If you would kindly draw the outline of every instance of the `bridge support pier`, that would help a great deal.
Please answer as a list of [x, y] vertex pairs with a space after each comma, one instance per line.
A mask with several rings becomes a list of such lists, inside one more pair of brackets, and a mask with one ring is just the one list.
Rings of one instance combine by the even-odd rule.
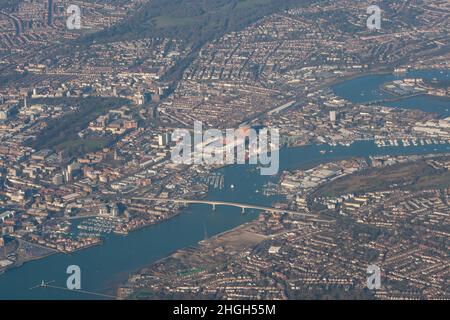
[[245, 209], [243, 206], [241, 209], [241, 213], [244, 214], [245, 214]]
[[212, 208], [214, 212], [216, 209], [216, 205], [214, 204], [212, 204]]

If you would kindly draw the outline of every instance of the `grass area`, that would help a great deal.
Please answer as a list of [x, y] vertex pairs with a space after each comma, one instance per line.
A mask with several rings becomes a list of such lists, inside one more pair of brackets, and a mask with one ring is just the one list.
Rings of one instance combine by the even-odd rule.
[[293, 7], [311, 5], [311, 1], [302, 0], [183, 0], [153, 0], [146, 3], [131, 16], [124, 21], [110, 28], [80, 39], [80, 43], [107, 42], [125, 39], [148, 37], [174, 37], [185, 40], [194, 47], [202, 46], [206, 41], [214, 39], [228, 32], [242, 29], [264, 16]]
[[199, 20], [194, 17], [180, 17], [164, 16], [155, 17], [152, 21], [158, 29], [159, 28], [165, 28], [176, 27], [187, 26], [192, 25], [198, 21]]
[[0, 87], [4, 88], [10, 86], [11, 86], [17, 83], [21, 80], [25, 78], [28, 74], [28, 72], [21, 73], [15, 72], [17, 71], [13, 71], [8, 73], [2, 74], [0, 76]]
[[271, 0], [245, 0], [238, 2], [236, 6], [237, 9], [245, 9], [253, 7], [253, 6], [268, 5], [271, 3]]
[[132, 300], [145, 300], [150, 299], [153, 297], [155, 297], [155, 293], [153, 290], [142, 288], [141, 288], [130, 297], [128, 297]]
[[199, 268], [192, 268], [192, 269], [181, 271], [180, 270], [179, 275], [183, 277], [188, 276], [190, 276], [203, 271], [205, 269]]
[[73, 98], [39, 99], [34, 99], [31, 103], [52, 104], [57, 104], [78, 106], [78, 110], [67, 114], [58, 119], [50, 120], [47, 126], [30, 146], [37, 150], [44, 149], [62, 150], [66, 151], [68, 155], [77, 155], [95, 151], [104, 147], [113, 141], [113, 138], [79, 138], [78, 133], [87, 127], [89, 122], [106, 113], [107, 111], [130, 103], [129, 100], [120, 98], [108, 98], [89, 97], [85, 98]]
[[13, 10], [18, 7], [19, 1], [20, 0], [0, 0], [0, 9], [4, 9]]
[[431, 188], [444, 188], [450, 186], [450, 171], [443, 169], [435, 169], [429, 165], [423, 160], [413, 162], [393, 165], [383, 168], [373, 168], [341, 178], [326, 184], [315, 192], [313, 196], [337, 196], [352, 193], [362, 193], [374, 191], [388, 190], [394, 187], [406, 190], [416, 191]]
[[66, 141], [61, 143], [54, 148], [57, 150], [64, 150], [70, 154], [82, 154], [97, 151], [109, 145], [113, 140], [106, 138], [87, 138], [83, 139], [78, 137], [77, 139]]
[[450, 186], [450, 171], [445, 171], [447, 172], [440, 173], [435, 175], [421, 176], [416, 183], [409, 188], [410, 189], [414, 191], [420, 190], [423, 189], [434, 188], [441, 189], [446, 188]]

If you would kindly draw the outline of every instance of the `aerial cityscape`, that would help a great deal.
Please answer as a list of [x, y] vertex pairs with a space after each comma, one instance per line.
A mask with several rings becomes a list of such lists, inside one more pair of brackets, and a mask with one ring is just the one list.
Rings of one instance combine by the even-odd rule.
[[0, 300], [32, 299], [193, 300], [450, 300], [450, 1], [446, 0], [95, 0], [0, 0], [0, 289]]

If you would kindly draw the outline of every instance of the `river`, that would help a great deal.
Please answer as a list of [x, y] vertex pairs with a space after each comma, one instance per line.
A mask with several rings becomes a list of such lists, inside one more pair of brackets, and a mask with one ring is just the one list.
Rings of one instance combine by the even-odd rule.
[[[403, 75], [383, 74], [368, 75], [359, 77], [334, 85], [332, 88], [337, 95], [355, 103], [363, 103], [385, 99], [399, 98], [381, 90], [380, 86], [384, 83], [407, 78], [420, 78], [428, 80], [437, 79], [450, 81], [450, 70], [421, 70], [419, 71], [410, 71]], [[418, 109], [427, 112], [434, 112], [438, 114], [442, 117], [450, 117], [450, 98], [432, 96], [424, 95], [401, 99], [389, 102], [383, 102], [382, 105], [392, 107], [396, 107], [410, 109]]]
[[[18, 268], [13, 269], [0, 276], [0, 299], [104, 299], [104, 298], [73, 291], [67, 291], [51, 288], [43, 288], [29, 289], [43, 281], [54, 281], [54, 285], [64, 287], [67, 279], [66, 268], [70, 265], [78, 265], [81, 269], [81, 289], [101, 293], [113, 293], [113, 285], [119, 281], [125, 280], [131, 273], [162, 258], [166, 257], [178, 249], [195, 245], [205, 237], [205, 232], [210, 236], [226, 231], [256, 218], [259, 212], [248, 210], [243, 216], [239, 208], [219, 206], [213, 212], [210, 205], [193, 205], [174, 218], [138, 231], [133, 232], [126, 236], [108, 235], [101, 246], [91, 247], [73, 254], [56, 254], [46, 258], [29, 262]], [[450, 144], [402, 147], [404, 146], [377, 148], [372, 141], [359, 141], [349, 147], [341, 146], [307, 146], [280, 150], [280, 171], [310, 165], [327, 160], [357, 156], [384, 155], [397, 155], [450, 152]], [[270, 206], [277, 197], [266, 197], [259, 191], [263, 185], [269, 181], [277, 182], [278, 176], [261, 176], [254, 166], [246, 165], [233, 165], [219, 170], [225, 175], [225, 185], [222, 190], [212, 189], [207, 199], [230, 201]], [[358, 102], [381, 99], [377, 91], [378, 85], [390, 79], [390, 75], [379, 76], [369, 76], [348, 81], [334, 87], [335, 92], [345, 98]], [[426, 100], [428, 111], [435, 111], [434, 97], [424, 96]], [[365, 95], [353, 93], [358, 90]], [[416, 74], [408, 74], [409, 78]], [[414, 100], [412, 105], [417, 105]], [[235, 187], [231, 190], [232, 183]]]

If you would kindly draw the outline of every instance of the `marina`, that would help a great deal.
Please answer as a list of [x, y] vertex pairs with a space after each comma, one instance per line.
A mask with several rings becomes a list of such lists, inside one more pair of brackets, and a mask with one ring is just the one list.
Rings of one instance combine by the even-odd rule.
[[118, 219], [114, 219], [102, 217], [96, 217], [94, 218], [89, 218], [83, 220], [78, 224], [76, 226], [78, 230], [78, 235], [83, 236], [99, 236], [111, 233], [114, 231], [119, 221]]
[[[47, 287], [30, 290], [28, 289], [42, 280], [47, 281], [55, 280], [55, 286], [63, 286], [67, 278], [66, 270], [68, 265], [79, 265], [82, 270], [82, 288], [89, 291], [114, 295], [116, 285], [128, 277], [128, 274], [168, 256], [177, 249], [193, 246], [205, 238], [205, 229], [210, 237], [234, 228], [256, 218], [260, 213], [254, 209], [242, 216], [241, 209], [227, 206], [218, 206], [214, 212], [209, 204], [193, 204], [174, 217], [157, 224], [131, 232], [126, 236], [120, 236], [112, 232], [114, 222], [103, 219], [93, 219], [87, 222], [81, 221], [76, 229], [82, 236], [103, 235], [104, 240], [101, 246], [94, 246], [68, 254], [58, 253], [39, 260], [29, 262], [20, 267], [9, 270], [0, 276], [0, 298], [7, 299], [78, 299], [86, 297], [81, 293], [58, 290]], [[333, 146], [325, 144], [280, 149], [280, 172], [335, 159], [343, 159], [353, 157], [388, 156], [434, 153], [444, 153], [450, 150], [449, 140], [434, 138], [420, 138], [400, 137], [393, 140], [380, 138], [373, 141], [362, 141], [350, 142]], [[261, 176], [255, 166], [247, 165], [230, 165], [206, 174], [199, 179], [210, 187], [206, 200], [230, 201], [257, 204], [261, 206], [271, 206], [280, 199], [275, 194], [276, 176]], [[360, 97], [358, 90], [368, 92], [364, 98], [370, 100], [370, 93], [373, 89], [372, 82], [362, 82], [370, 88], [363, 88], [350, 81], [339, 88]], [[107, 299], [107, 296], [97, 296], [98, 299]], [[380, 83], [387, 80], [383, 76]]]
[[[49, 288], [40, 288], [36, 290], [27, 290], [37, 282], [55, 280], [57, 285], [63, 285], [66, 280], [66, 267], [73, 264], [81, 266], [83, 274], [82, 286], [87, 290], [107, 294], [114, 294], [114, 283], [120, 282], [127, 274], [167, 256], [177, 249], [192, 246], [204, 239], [206, 229], [209, 236], [224, 232], [256, 218], [260, 212], [251, 210], [243, 216], [240, 209], [226, 206], [218, 206], [214, 212], [209, 205], [193, 204], [171, 219], [130, 233], [126, 236], [120, 236], [113, 233], [107, 233], [101, 246], [94, 246], [68, 254], [58, 253], [39, 260], [32, 261], [18, 268], [13, 269], [0, 276], [0, 298], [9, 299], [74, 299], [85, 298], [82, 293], [60, 291]], [[318, 146], [314, 145], [280, 150], [280, 171], [329, 160], [361, 156], [415, 154], [447, 152], [450, 148], [449, 144], [411, 146], [405, 147], [400, 145], [389, 148], [378, 148], [372, 141], [358, 141], [349, 146]], [[230, 188], [212, 189], [208, 195], [209, 200], [220, 199], [224, 201], [233, 201], [270, 206], [279, 199], [269, 191], [274, 185], [276, 177], [261, 176], [257, 170], [247, 170], [255, 166], [247, 165], [234, 165], [219, 169], [212, 182], [226, 176], [228, 183], [234, 185], [235, 192], [228, 192]], [[103, 231], [110, 231], [112, 222], [101, 218], [88, 222], [78, 231], [97, 234]], [[254, 192], [262, 189], [265, 184], [267, 192]], [[320, 150], [328, 150], [324, 155]], [[99, 300], [107, 298], [98, 296]]]
[[401, 139], [378, 139], [374, 140], [375, 143], [377, 147], [383, 147], [402, 146], [406, 147], [411, 146], [416, 146], [435, 145], [439, 145], [450, 144], [450, 140], [432, 139], [418, 139], [405, 138]]
[[205, 184], [209, 186], [209, 188], [221, 190], [224, 188], [224, 183], [225, 179], [223, 175], [219, 173], [215, 172], [212, 173], [201, 177], [200, 182]]

